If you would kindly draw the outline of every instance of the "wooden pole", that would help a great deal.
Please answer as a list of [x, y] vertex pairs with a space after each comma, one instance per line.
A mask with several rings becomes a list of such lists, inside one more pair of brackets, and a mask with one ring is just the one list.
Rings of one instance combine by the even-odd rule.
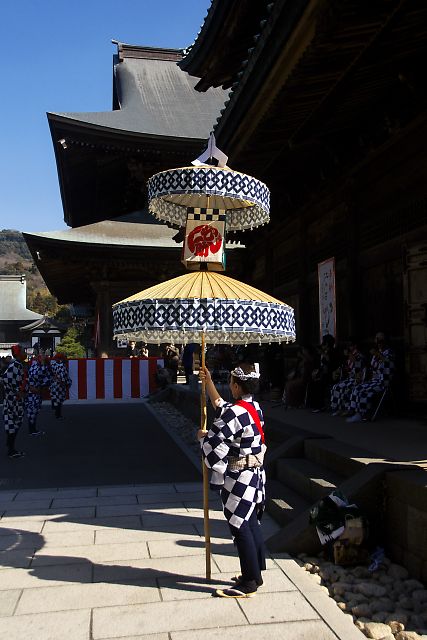
[[[206, 570], [206, 579], [211, 579], [211, 545], [210, 534], [209, 511], [209, 485], [208, 470], [202, 458], [203, 482], [204, 523], [205, 548]], [[206, 385], [205, 380], [202, 380], [201, 399], [201, 429], [205, 431], [207, 424], [206, 389]], [[201, 366], [205, 368], [205, 335], [202, 331], [201, 340]]]

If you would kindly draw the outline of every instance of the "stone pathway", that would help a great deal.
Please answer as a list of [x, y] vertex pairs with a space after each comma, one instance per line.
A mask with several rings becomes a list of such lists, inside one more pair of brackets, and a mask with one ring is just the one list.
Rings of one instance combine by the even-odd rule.
[[[218, 501], [211, 503], [212, 579], [209, 583], [204, 577], [205, 569], [201, 483], [166, 483], [36, 490], [0, 491], [0, 638], [10, 640], [33, 638], [40, 640], [96, 640], [118, 638], [133, 640], [214, 640], [273, 640], [277, 639], [296, 640], [356, 640], [364, 637], [353, 624], [351, 617], [340, 611], [321, 586], [317, 584], [287, 555], [269, 556], [264, 585], [255, 598], [236, 601], [211, 597], [212, 590], [230, 583], [230, 579], [240, 568]], [[263, 527], [266, 538], [275, 531], [276, 525], [267, 517]]]

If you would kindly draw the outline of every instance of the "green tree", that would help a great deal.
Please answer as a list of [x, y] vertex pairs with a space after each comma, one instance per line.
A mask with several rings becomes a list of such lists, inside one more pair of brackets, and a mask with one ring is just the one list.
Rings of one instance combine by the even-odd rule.
[[56, 351], [63, 353], [70, 358], [80, 358], [85, 357], [86, 354], [83, 345], [79, 341], [79, 335], [77, 329], [74, 327], [70, 327], [64, 335], [60, 343], [56, 346]]

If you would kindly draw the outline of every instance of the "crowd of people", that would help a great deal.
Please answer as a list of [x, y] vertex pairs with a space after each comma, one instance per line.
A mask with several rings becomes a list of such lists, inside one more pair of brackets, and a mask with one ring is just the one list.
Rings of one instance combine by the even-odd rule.
[[37, 427], [37, 420], [42, 404], [43, 392], [49, 390], [52, 408], [56, 419], [62, 419], [62, 406], [66, 398], [66, 394], [71, 385], [71, 381], [66, 364], [66, 355], [56, 352], [52, 358], [40, 352], [29, 359], [22, 346], [18, 344], [12, 346], [11, 355], [2, 359], [0, 363], [0, 385], [2, 389], [3, 411], [3, 417], [8, 457], [12, 459], [22, 458], [26, 452], [16, 449], [16, 439], [26, 415], [27, 419], [29, 434], [33, 437], [41, 436], [45, 433]]
[[305, 346], [300, 348], [295, 369], [290, 372], [286, 381], [283, 399], [287, 407], [292, 408], [306, 407], [311, 409], [314, 414], [329, 409], [333, 416], [345, 416], [348, 422], [359, 422], [368, 420], [372, 412], [374, 399], [380, 397], [390, 386], [395, 370], [395, 355], [384, 332], [378, 332], [375, 337], [375, 344], [368, 355], [363, 353], [356, 338], [349, 338], [346, 347], [342, 353], [336, 346], [333, 336], [325, 335], [319, 348]]

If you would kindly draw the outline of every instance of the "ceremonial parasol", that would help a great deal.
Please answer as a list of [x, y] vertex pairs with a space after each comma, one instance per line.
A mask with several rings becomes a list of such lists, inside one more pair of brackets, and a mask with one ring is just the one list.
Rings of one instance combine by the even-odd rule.
[[[185, 227], [189, 210], [208, 210], [208, 214], [215, 212], [225, 213], [226, 231], [252, 229], [269, 222], [270, 192], [266, 185], [258, 179], [231, 169], [226, 164], [228, 157], [216, 147], [214, 135], [211, 134], [207, 148], [201, 156], [192, 162], [193, 166], [182, 167], [163, 171], [152, 176], [148, 182], [149, 211], [160, 220], [170, 223], [173, 227]], [[217, 167], [208, 163], [213, 159], [218, 163]]]
[[[201, 363], [204, 367], [205, 344], [238, 344], [280, 342], [288, 343], [295, 340], [295, 327], [293, 310], [290, 306], [262, 291], [216, 272], [200, 271], [186, 274], [149, 288], [113, 305], [114, 335], [118, 339], [140, 340], [150, 343], [174, 342], [181, 343], [201, 342]], [[203, 463], [204, 515], [206, 550], [206, 577], [210, 579], [210, 550], [208, 493], [209, 487], [207, 469]], [[206, 425], [206, 406], [205, 387], [202, 383], [201, 404], [202, 408], [201, 427], [204, 431]]]

